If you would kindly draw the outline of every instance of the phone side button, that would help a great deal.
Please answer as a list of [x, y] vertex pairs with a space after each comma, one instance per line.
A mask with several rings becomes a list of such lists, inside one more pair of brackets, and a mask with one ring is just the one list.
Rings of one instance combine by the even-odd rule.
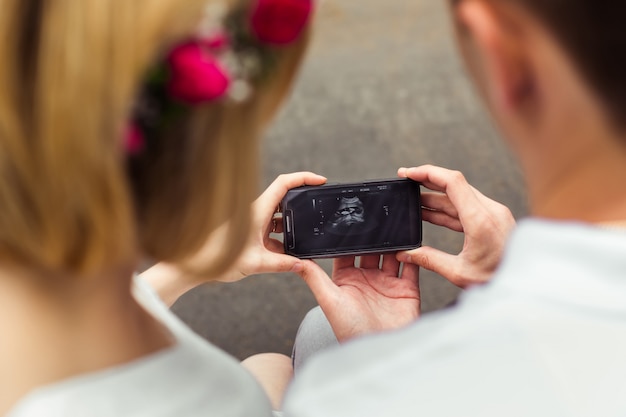
[[287, 242], [288, 248], [292, 250], [295, 246], [294, 238], [294, 234], [292, 232], [292, 226], [293, 220], [291, 211], [286, 211], [284, 215], [285, 223], [285, 235]]

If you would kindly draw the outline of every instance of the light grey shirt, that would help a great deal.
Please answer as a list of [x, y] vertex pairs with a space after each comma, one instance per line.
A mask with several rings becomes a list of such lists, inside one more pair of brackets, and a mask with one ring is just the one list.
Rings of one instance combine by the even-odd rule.
[[191, 330], [170, 312], [148, 285], [137, 278], [135, 284], [135, 296], [146, 309], [167, 327], [176, 339], [176, 343], [173, 347], [130, 363], [105, 370], [73, 378], [35, 390], [16, 405], [7, 417], [205, 417], [268, 417], [272, 415], [270, 403], [260, 387], [235, 359], [211, 345]]
[[297, 378], [285, 402], [285, 416], [291, 417], [459, 416], [534, 416], [626, 416], [626, 233], [592, 227], [580, 224], [525, 220], [517, 227], [508, 246], [505, 257], [491, 284], [467, 291], [457, 308], [424, 317], [412, 326], [401, 331], [364, 338], [332, 350], [312, 359]]

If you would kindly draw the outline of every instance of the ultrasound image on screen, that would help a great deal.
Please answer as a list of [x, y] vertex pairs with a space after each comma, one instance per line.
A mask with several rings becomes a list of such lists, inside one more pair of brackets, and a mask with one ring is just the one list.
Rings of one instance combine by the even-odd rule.
[[296, 251], [300, 253], [314, 253], [328, 251], [355, 251], [378, 247], [378, 248], [414, 245], [415, 237], [408, 224], [409, 214], [409, 194], [389, 184], [382, 185], [366, 186], [350, 189], [322, 189], [303, 193], [292, 201], [293, 222]]
[[370, 231], [376, 226], [377, 222], [373, 216], [368, 216], [363, 203], [358, 196], [346, 197], [339, 197], [339, 205], [333, 214], [327, 222], [325, 226], [326, 231], [337, 235], [360, 234]]

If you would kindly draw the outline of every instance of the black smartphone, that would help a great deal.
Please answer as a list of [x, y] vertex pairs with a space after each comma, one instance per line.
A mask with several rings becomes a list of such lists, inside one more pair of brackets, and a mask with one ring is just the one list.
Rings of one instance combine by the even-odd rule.
[[381, 253], [412, 249], [421, 246], [422, 228], [420, 194], [420, 184], [408, 179], [392, 179], [390, 180], [375, 180], [358, 183], [300, 187], [290, 190], [282, 201], [284, 245], [287, 254], [301, 258], [323, 258], [347, 255], [362, 255], [370, 253]]

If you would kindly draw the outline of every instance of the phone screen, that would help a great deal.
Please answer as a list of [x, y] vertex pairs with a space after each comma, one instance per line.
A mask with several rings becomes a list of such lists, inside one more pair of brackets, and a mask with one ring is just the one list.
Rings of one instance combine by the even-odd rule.
[[421, 244], [421, 223], [419, 193], [419, 184], [409, 180], [389, 180], [354, 184], [314, 187], [307, 187], [291, 190], [283, 202], [284, 213], [285, 247], [287, 253], [302, 257], [325, 257], [340, 254], [357, 254], [375, 252], [385, 252], [416, 247]]

